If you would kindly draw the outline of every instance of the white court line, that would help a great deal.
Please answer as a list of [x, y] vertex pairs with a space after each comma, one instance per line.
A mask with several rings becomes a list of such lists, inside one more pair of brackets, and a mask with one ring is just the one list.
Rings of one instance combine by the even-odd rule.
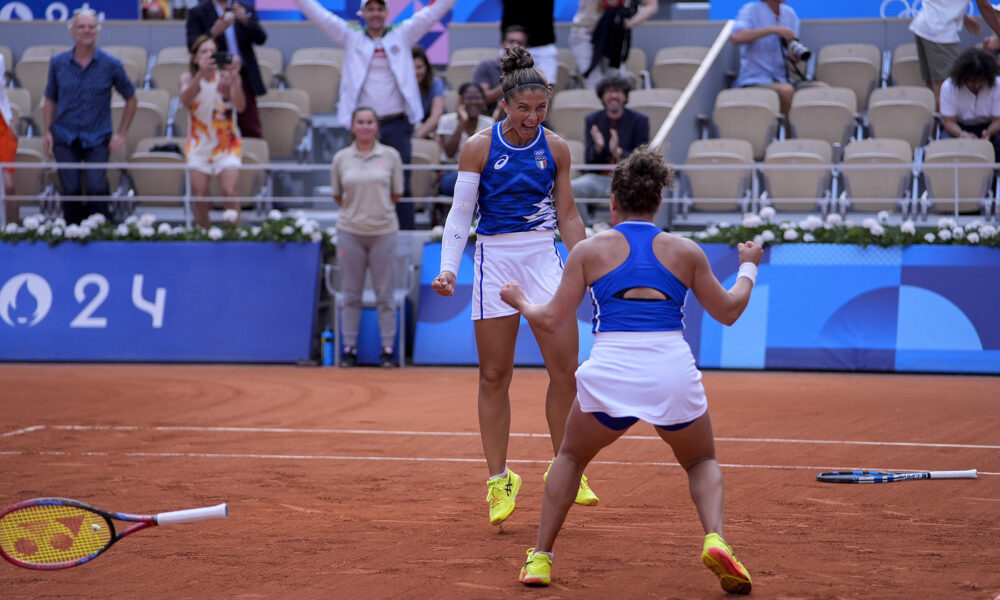
[[[276, 433], [364, 435], [401, 435], [459, 437], [480, 437], [478, 432], [421, 431], [393, 430], [319, 429], [244, 427], [172, 426], [156, 426], [150, 427], [128, 426], [56, 425], [47, 427], [58, 430], [98, 431], [103, 430], [128, 431], [144, 430], [153, 431]], [[716, 442], [812, 444], [841, 445], [890, 446], [939, 448], [987, 449], [992, 450], [1000, 449], [1000, 445], [957, 444], [908, 442], [831, 440], [792, 439], [780, 438], [753, 438], [715, 437]], [[549, 434], [511, 433], [510, 437], [549, 438]], [[658, 436], [626, 436], [621, 439], [642, 440], [661, 440]], [[35, 426], [43, 429], [47, 426]]]
[[0, 438], [12, 437], [28, 433], [34, 431], [47, 428], [43, 425], [33, 426], [24, 428], [17, 430], [0, 434]]
[[[426, 457], [358, 456], [330, 455], [293, 455], [242, 453], [192, 453], [126, 452], [120, 453], [98, 452], [85, 452], [77, 453], [58, 451], [0, 451], [0, 456], [66, 456], [107, 457], [116, 456], [154, 458], [217, 458], [240, 459], [310, 461], [354, 461], [476, 463], [482, 462], [482, 458]], [[857, 467], [786, 465], [744, 464], [719, 463], [722, 468], [743, 469], [830, 471], [842, 470], [861, 470]], [[679, 463], [654, 461], [608, 461], [595, 460], [589, 464], [596, 465], [631, 466], [659, 466], [680, 467]], [[552, 459], [508, 459], [508, 463], [527, 464], [549, 464]], [[892, 472], [922, 472], [922, 469], [878, 467], [864, 467], [868, 470], [876, 470]], [[1000, 475], [1000, 472], [987, 472], [980, 471], [978, 475]]]

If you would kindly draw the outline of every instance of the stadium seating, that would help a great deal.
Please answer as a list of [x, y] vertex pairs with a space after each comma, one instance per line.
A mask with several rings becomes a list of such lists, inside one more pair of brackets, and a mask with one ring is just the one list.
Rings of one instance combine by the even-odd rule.
[[288, 84], [293, 88], [305, 90], [308, 94], [309, 106], [307, 114], [321, 114], [332, 113], [335, 109], [341, 75], [341, 63], [328, 59], [302, 56], [297, 51], [285, 69], [284, 77]]
[[[910, 212], [910, 200], [908, 196], [911, 173], [912, 149], [909, 143], [904, 140], [885, 138], [871, 138], [850, 142], [845, 148], [841, 166], [844, 182], [844, 198], [840, 199], [840, 212], [853, 211], [872, 212], [881, 210]], [[881, 168], [851, 168], [859, 165], [881, 165]]]
[[854, 90], [858, 108], [865, 109], [869, 94], [879, 80], [882, 60], [881, 52], [877, 46], [861, 43], [850, 43], [846, 44], [835, 44], [823, 46], [819, 51], [816, 66], [816, 79], [836, 87], [846, 87]]
[[[921, 211], [931, 210], [936, 213], [965, 213], [986, 212], [992, 200], [988, 198], [993, 179], [994, 149], [988, 140], [977, 139], [951, 138], [932, 141], [926, 145], [922, 167], [922, 173], [930, 199], [922, 201]], [[947, 168], [951, 165], [977, 165], [969, 168]]]
[[[411, 164], [420, 165], [438, 164], [440, 160], [441, 148], [437, 141], [420, 138], [411, 138]], [[436, 183], [438, 174], [437, 170], [415, 169], [410, 172], [410, 181], [411, 193], [413, 197], [430, 197], [436, 195]]]
[[708, 53], [709, 48], [700, 46], [676, 46], [661, 48], [656, 54], [650, 71], [653, 86], [661, 88], [667, 88], [684, 89]]
[[638, 47], [632, 46], [629, 51], [624, 66], [632, 79], [633, 89], [647, 88], [652, 86], [651, 79], [648, 67], [648, 59], [645, 51]]
[[29, 58], [43, 58], [47, 59], [56, 54], [62, 53], [70, 50], [71, 46], [64, 44], [44, 44], [42, 45], [34, 45], [26, 47], [21, 57], [22, 60]]
[[853, 134], [857, 120], [855, 93], [850, 88], [830, 87], [812, 87], [801, 89], [794, 94], [789, 115], [789, 123], [790, 131], [795, 137], [821, 139], [831, 144], [837, 143], [844, 144]]
[[585, 117], [589, 114], [603, 108], [594, 91], [589, 89], [572, 89], [557, 92], [554, 96], [551, 107], [546, 118], [554, 130], [564, 137], [584, 142]]
[[[4, 63], [7, 69], [7, 73], [0, 73], [1, 76], [9, 74], [13, 74], [13, 68], [15, 65], [12, 49], [6, 45], [0, 45], [0, 55], [2, 55], [4, 59]], [[5, 80], [2, 84], [7, 85]]]
[[121, 60], [124, 68], [130, 80], [137, 86], [142, 87], [146, 73], [148, 61], [148, 53], [142, 46], [122, 45], [112, 45], [110, 46], [102, 46], [101, 48]]
[[906, 140], [913, 148], [922, 145], [933, 136], [935, 101], [933, 92], [926, 87], [910, 86], [892, 86], [884, 88], [878, 88], [873, 91], [868, 103], [867, 120], [874, 137], [885, 137]]
[[682, 210], [692, 209], [707, 212], [729, 212], [749, 210], [752, 197], [754, 169], [753, 162], [753, 147], [749, 141], [738, 139], [715, 138], [695, 141], [689, 147], [684, 166], [712, 166], [718, 168], [693, 170], [682, 168], [681, 174], [683, 193]]
[[894, 85], [919, 86], [925, 85], [920, 73], [919, 60], [917, 54], [916, 43], [906, 43], [898, 46], [893, 50], [890, 75]]
[[[22, 134], [26, 133], [25, 129], [21, 120], [25, 118], [31, 118], [33, 106], [32, 105], [30, 92], [24, 88], [7, 88], [6, 91], [13, 114], [13, 122], [10, 126], [17, 129], [18, 133]], [[38, 135], [42, 124], [35, 123], [36, 128], [33, 134]]]
[[[768, 145], [762, 170], [770, 203], [778, 210], [810, 212], [820, 209], [825, 209], [829, 195], [832, 155], [832, 145], [824, 139], [797, 139], [774, 141]], [[774, 165], [790, 165], [800, 167], [812, 165], [814, 168], [774, 169]]]
[[[572, 165], [586, 164], [585, 151], [585, 145], [582, 141], [571, 139], [565, 139], [566, 142], [569, 148]], [[569, 175], [572, 178], [579, 176], [582, 172], [572, 168]]]
[[754, 158], [759, 159], [763, 157], [766, 145], [775, 137], [779, 123], [779, 100], [777, 92], [772, 89], [747, 87], [722, 90], [717, 96], [712, 115], [712, 121], [718, 132], [718, 137], [744, 139], [751, 143]]
[[451, 88], [457, 89], [461, 84], [472, 80], [475, 69], [481, 61], [498, 58], [499, 49], [495, 47], [471, 47], [457, 50], [451, 54], [445, 73], [445, 77]]
[[259, 97], [257, 103], [262, 129], [262, 136], [268, 143], [272, 160], [291, 160], [299, 158], [298, 146], [310, 128], [309, 113], [309, 101], [307, 91], [293, 88], [283, 90], [273, 89], [263, 96]]
[[33, 56], [35, 57], [22, 58], [15, 67], [15, 73], [20, 86], [28, 90], [31, 95], [31, 106], [37, 106], [41, 104], [47, 82], [48, 76], [50, 57], [46, 56]]
[[254, 51], [262, 81], [266, 87], [276, 87], [277, 82], [284, 76], [284, 62], [281, 50], [274, 47], [254, 45]]
[[169, 46], [161, 49], [157, 54], [155, 62], [150, 71], [151, 78], [155, 87], [167, 90], [171, 97], [179, 96], [179, 80], [181, 73], [188, 71], [190, 62], [190, 52], [186, 46]]
[[[126, 137], [126, 149], [124, 158], [133, 154], [141, 139], [164, 135], [169, 105], [169, 97], [167, 91], [160, 89], [145, 89], [137, 88], [135, 92], [137, 102], [136, 111]], [[125, 104], [124, 100], [116, 94], [111, 103], [113, 129], [117, 131], [120, 123]]]
[[[25, 169], [14, 169], [14, 189], [16, 195], [27, 196], [37, 196], [42, 194], [51, 176], [51, 171], [40, 169]], [[46, 164], [51, 162], [42, 149], [40, 143], [35, 145], [27, 140], [34, 140], [40, 142], [41, 138], [21, 138], [15, 157], [15, 163]]]
[[629, 93], [628, 107], [644, 114], [650, 119], [651, 137], [658, 128], [662, 124], [682, 93], [679, 89], [650, 88], [646, 89], [636, 89]]

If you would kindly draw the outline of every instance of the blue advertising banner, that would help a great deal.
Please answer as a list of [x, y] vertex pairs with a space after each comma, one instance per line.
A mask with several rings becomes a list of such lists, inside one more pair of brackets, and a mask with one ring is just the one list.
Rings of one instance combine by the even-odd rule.
[[320, 254], [319, 244], [231, 242], [91, 242], [86, 244], [64, 243], [53, 247], [40, 243], [0, 244], [0, 361], [294, 362], [309, 357], [316, 305]]
[[66, 21], [72, 16], [74, 10], [81, 8], [85, 4], [94, 10], [105, 19], [138, 19], [140, 15], [138, 0], [22, 0], [14, 1], [0, 0], [0, 21], [9, 20], [29, 21], [33, 20]]
[[[786, 4], [794, 10], [800, 19], [891, 18], [912, 18], [920, 9], [923, 0], [840, 0], [836, 2], [818, 2], [814, 0], [788, 0]], [[734, 18], [741, 7], [749, 1], [760, 1], [758, 0], [711, 0], [709, 7], [709, 18], [713, 20], [726, 20]], [[975, 3], [971, 2], [968, 10], [970, 14], [978, 15]]]

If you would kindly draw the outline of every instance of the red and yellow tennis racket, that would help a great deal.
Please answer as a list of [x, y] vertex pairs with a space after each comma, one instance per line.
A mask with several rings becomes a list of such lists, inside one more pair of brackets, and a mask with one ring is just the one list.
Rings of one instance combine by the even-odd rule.
[[[154, 526], [187, 523], [228, 517], [228, 504], [148, 515], [139, 515], [106, 511], [75, 500], [62, 498], [37, 498], [13, 505], [0, 512], [0, 555], [14, 565], [32, 569], [60, 569], [74, 567], [96, 558], [122, 538], [143, 529]], [[117, 534], [112, 520], [137, 523]]]

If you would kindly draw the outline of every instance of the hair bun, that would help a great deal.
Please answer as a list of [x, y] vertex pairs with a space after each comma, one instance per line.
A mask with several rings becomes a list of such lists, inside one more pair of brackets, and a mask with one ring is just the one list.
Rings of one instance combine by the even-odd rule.
[[530, 69], [534, 67], [535, 62], [529, 51], [525, 48], [519, 46], [515, 46], [506, 49], [500, 60], [500, 66], [503, 73], [512, 73], [519, 70]]

